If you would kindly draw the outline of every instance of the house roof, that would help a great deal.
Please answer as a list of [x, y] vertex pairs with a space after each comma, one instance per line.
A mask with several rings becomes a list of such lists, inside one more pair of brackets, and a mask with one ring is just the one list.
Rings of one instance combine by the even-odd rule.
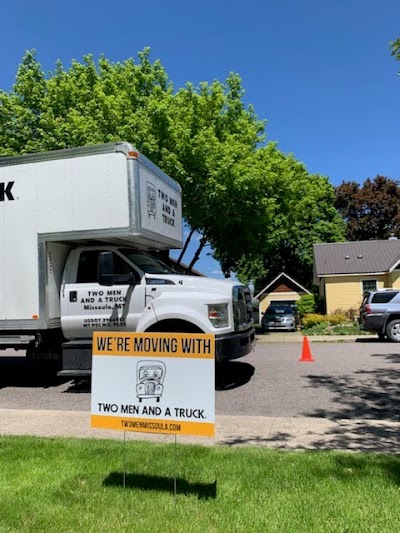
[[395, 268], [400, 259], [400, 240], [396, 239], [390, 239], [386, 240], [360, 241], [337, 243], [314, 244], [314, 256], [315, 272], [318, 277], [333, 275], [368, 274], [386, 273]]
[[289, 276], [283, 272], [282, 272], [273, 280], [260, 291], [255, 297], [256, 299], [260, 297], [263, 293], [268, 292], [268, 291], [280, 278], [284, 277], [291, 282], [294, 286], [298, 287], [299, 291], [304, 292], [310, 294], [310, 292], [305, 288]]

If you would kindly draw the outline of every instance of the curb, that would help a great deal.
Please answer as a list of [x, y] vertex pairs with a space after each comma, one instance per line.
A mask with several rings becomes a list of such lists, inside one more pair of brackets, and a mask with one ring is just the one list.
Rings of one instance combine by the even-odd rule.
[[[255, 446], [291, 450], [332, 450], [365, 451], [381, 453], [400, 453], [400, 444], [398, 437], [400, 430], [400, 422], [387, 420], [331, 419], [312, 417], [264, 417], [216, 415], [216, 434], [214, 438], [192, 437], [179, 437], [179, 444], [218, 445], [233, 447], [238, 446]], [[94, 429], [90, 427], [90, 413], [81, 411], [26, 410], [0, 409], [0, 436], [13, 436], [18, 435], [48, 437], [103, 439], [124, 439], [124, 431]], [[173, 443], [173, 435], [165, 435], [131, 432], [125, 434], [129, 440], [142, 440], [167, 443]]]
[[316, 342], [359, 342], [367, 340], [377, 341], [377, 337], [373, 335], [311, 335], [307, 336], [300, 333], [285, 333], [275, 332], [277, 333], [261, 334], [256, 334], [256, 341], [259, 343], [299, 343], [303, 342], [304, 337], [307, 337], [309, 341], [313, 343]]

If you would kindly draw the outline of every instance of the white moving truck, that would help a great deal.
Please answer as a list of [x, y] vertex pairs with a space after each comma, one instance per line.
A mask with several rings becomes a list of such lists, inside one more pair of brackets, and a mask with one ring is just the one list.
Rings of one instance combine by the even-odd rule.
[[243, 356], [251, 351], [254, 342], [251, 297], [248, 287], [229, 281], [178, 274], [158, 259], [157, 251], [182, 247], [181, 187], [128, 143], [120, 142], [103, 145], [13, 157], [0, 158], [0, 348], [26, 349], [28, 358], [62, 360], [63, 373], [70, 376], [90, 374], [92, 333], [96, 330], [152, 332], [167, 332], [212, 333], [216, 335], [217, 360], [227, 360]]

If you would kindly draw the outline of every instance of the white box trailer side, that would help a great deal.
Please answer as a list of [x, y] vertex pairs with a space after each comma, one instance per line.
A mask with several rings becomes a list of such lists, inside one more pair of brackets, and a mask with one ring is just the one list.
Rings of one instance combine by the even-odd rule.
[[94, 240], [130, 244], [148, 249], [181, 248], [182, 242], [181, 190], [179, 185], [127, 143], [112, 143], [105, 145], [50, 152], [0, 159], [0, 330], [36, 330], [60, 326], [59, 297], [62, 271], [68, 251], [76, 244]]

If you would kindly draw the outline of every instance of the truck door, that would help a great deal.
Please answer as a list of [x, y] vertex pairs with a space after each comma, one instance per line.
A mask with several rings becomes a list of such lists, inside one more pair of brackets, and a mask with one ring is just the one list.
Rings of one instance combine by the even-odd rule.
[[136, 277], [136, 284], [116, 284], [112, 286], [101, 286], [98, 282], [97, 270], [99, 253], [108, 249], [81, 250], [70, 272], [70, 282], [65, 283], [61, 294], [62, 308], [62, 329], [66, 338], [91, 338], [93, 330], [120, 330], [135, 331], [141, 314], [145, 305], [145, 284], [141, 282], [139, 274], [128, 262], [117, 253], [113, 251], [115, 274], [127, 274], [134, 273]]

